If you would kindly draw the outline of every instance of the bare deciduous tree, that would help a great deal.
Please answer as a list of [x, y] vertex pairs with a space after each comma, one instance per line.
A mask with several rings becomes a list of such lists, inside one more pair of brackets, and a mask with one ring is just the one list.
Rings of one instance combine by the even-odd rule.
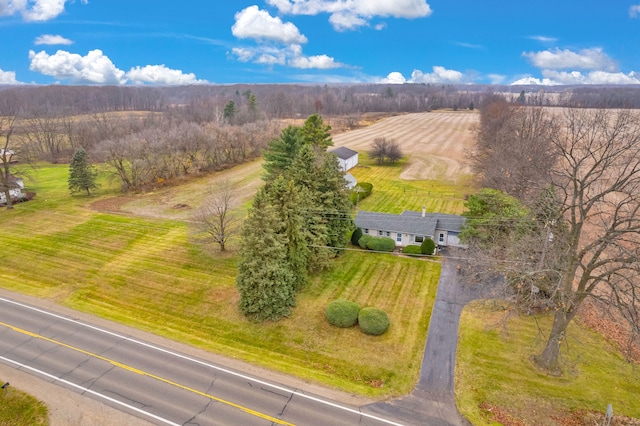
[[501, 98], [495, 98], [481, 109], [481, 119], [477, 139], [476, 149], [469, 154], [474, 171], [481, 177], [481, 186], [501, 190], [521, 200], [525, 200], [548, 179], [548, 172], [555, 162], [557, 154], [550, 142], [552, 134], [557, 132], [557, 126], [548, 112], [541, 108], [513, 106]]
[[[585, 300], [592, 298], [616, 308], [637, 333], [640, 329], [640, 118], [636, 112], [604, 110], [571, 109], [557, 116], [559, 130], [549, 135], [551, 146], [558, 154], [558, 160], [550, 170], [546, 187], [531, 205], [532, 217], [508, 225], [511, 230], [502, 240], [474, 255], [484, 269], [501, 275], [519, 303], [530, 309], [544, 309], [553, 313], [553, 322], [544, 350], [533, 359], [540, 366], [551, 371], [558, 371], [560, 350], [568, 327]], [[491, 226], [504, 225], [504, 220], [496, 217], [487, 222]]]
[[221, 252], [226, 251], [226, 245], [230, 238], [231, 238], [239, 232], [239, 218], [233, 211], [237, 197], [236, 191], [229, 181], [225, 181], [220, 184], [213, 187], [208, 198], [204, 203], [198, 214], [197, 221], [200, 231], [206, 235], [206, 242], [210, 242], [218, 244]]

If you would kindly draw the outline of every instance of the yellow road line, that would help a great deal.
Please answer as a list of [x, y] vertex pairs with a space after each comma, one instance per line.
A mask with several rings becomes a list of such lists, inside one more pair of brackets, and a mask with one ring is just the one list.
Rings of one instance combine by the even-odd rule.
[[0, 322], [0, 325], [13, 330], [14, 331], [34, 338], [41, 339], [86, 355], [109, 363], [114, 366], [124, 369], [143, 376], [149, 377], [162, 382], [210, 399], [238, 409], [244, 412], [280, 425], [291, 426], [295, 426], [294, 424], [286, 422], [276, 418], [234, 403], [197, 390], [186, 386], [138, 369], [119, 362], [67, 344], [8, 324]]

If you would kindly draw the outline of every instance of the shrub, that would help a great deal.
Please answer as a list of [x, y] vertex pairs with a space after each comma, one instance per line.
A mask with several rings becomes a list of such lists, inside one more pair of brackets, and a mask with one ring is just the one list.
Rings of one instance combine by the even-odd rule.
[[420, 247], [421, 251], [422, 254], [429, 255], [433, 255], [435, 250], [436, 245], [435, 245], [434, 241], [429, 238], [425, 238]]
[[384, 237], [371, 237], [367, 242], [367, 248], [375, 251], [392, 252], [395, 248], [395, 242], [392, 238]]
[[388, 316], [383, 310], [372, 307], [367, 307], [360, 310], [358, 316], [358, 323], [361, 329], [365, 334], [374, 335], [380, 335], [384, 333], [388, 330], [390, 323]]
[[351, 243], [354, 245], [358, 245], [358, 243], [360, 239], [363, 235], [361, 228], [357, 227], [352, 234], [351, 239]]
[[422, 255], [421, 246], [414, 245], [410, 245], [403, 248], [402, 251], [403, 254], [414, 255]]
[[359, 202], [371, 195], [373, 184], [365, 182], [361, 182], [356, 185], [352, 191], [350, 195], [351, 202], [355, 205]]
[[371, 238], [375, 238], [367, 234], [363, 234], [365, 235], [362, 235], [358, 242], [358, 244], [361, 248], [366, 249], [368, 248], [368, 243]]
[[358, 320], [358, 315], [360, 310], [360, 306], [357, 303], [340, 299], [329, 303], [325, 311], [326, 317], [329, 323], [335, 326], [343, 328], [354, 326]]

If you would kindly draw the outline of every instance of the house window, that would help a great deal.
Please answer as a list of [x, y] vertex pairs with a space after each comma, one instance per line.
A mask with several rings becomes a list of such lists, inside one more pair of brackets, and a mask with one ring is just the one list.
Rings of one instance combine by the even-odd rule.
[[402, 235], [401, 233], [397, 233], [396, 238], [396, 242], [401, 243], [402, 241]]
[[386, 236], [389, 237], [390, 237], [390, 231], [386, 231]]
[[378, 230], [378, 236], [383, 236], [383, 231], [382, 230]]
[[444, 233], [440, 233], [439, 236], [439, 240], [438, 238], [439, 244], [444, 244], [445, 239], [445, 235]]
[[368, 228], [364, 228], [363, 231], [364, 234], [369, 234], [369, 230]]
[[424, 237], [422, 236], [416, 235], [414, 239], [414, 242], [418, 243], [422, 243], [424, 241]]

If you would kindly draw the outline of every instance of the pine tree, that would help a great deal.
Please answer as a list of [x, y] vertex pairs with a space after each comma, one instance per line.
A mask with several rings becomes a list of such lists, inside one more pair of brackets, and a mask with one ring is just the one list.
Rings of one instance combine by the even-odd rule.
[[70, 193], [72, 194], [83, 191], [86, 191], [87, 195], [90, 195], [90, 191], [99, 188], [96, 182], [97, 176], [97, 172], [90, 159], [87, 153], [84, 149], [80, 148], [74, 154], [70, 163], [68, 183]]
[[325, 125], [321, 116], [317, 114], [313, 114], [307, 118], [302, 128], [302, 132], [305, 144], [309, 144], [326, 150], [328, 146], [333, 146], [333, 142], [330, 136], [329, 132], [332, 128], [328, 125]]
[[268, 186], [268, 190], [272, 205], [274, 206], [280, 217], [280, 228], [277, 233], [284, 235], [287, 254], [287, 260], [289, 264], [289, 270], [294, 274], [294, 288], [297, 290], [302, 288], [306, 284], [307, 278], [307, 260], [309, 253], [304, 233], [304, 212], [301, 208], [302, 202], [300, 195], [300, 191], [296, 186], [293, 180], [287, 180], [282, 174], [272, 184]]
[[241, 259], [239, 263], [236, 284], [240, 294], [239, 306], [244, 315], [256, 321], [277, 320], [290, 315], [291, 309], [295, 304], [295, 284], [296, 278], [290, 269], [285, 236], [279, 233], [280, 219], [269, 199], [264, 186], [257, 194], [243, 229], [243, 238], [241, 244]]
[[290, 167], [304, 143], [300, 127], [293, 126], [289, 126], [281, 132], [280, 137], [274, 139], [269, 142], [267, 148], [264, 153], [264, 157], [265, 161], [263, 166], [267, 173], [264, 178], [266, 181], [275, 180], [276, 177]]

